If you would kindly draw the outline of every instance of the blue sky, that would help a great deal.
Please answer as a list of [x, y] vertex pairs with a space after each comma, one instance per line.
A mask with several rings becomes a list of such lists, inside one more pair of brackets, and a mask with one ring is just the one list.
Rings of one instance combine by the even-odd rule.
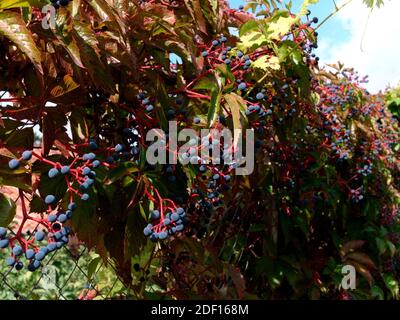
[[[319, 33], [323, 39], [325, 37], [333, 38], [340, 43], [342, 43], [350, 37], [346, 31], [338, 21], [336, 17], [334, 17], [329, 20], [319, 29]], [[317, 16], [321, 21], [331, 13], [334, 11], [334, 6], [333, 1], [329, 0], [320, 0], [320, 2], [309, 7], [311, 11], [311, 17]], [[237, 8], [241, 5], [245, 4], [245, 1], [241, 0], [228, 0], [232, 7]], [[303, 0], [292, 0], [293, 6], [293, 12], [298, 12]], [[283, 2], [288, 2], [287, 0]]]
[[[352, 2], [329, 20], [319, 29], [319, 47], [316, 53], [320, 56], [322, 65], [341, 61], [348, 67], [353, 67], [363, 76], [368, 75], [370, 82], [366, 86], [372, 93], [384, 89], [388, 86], [395, 86], [400, 84], [400, 43], [399, 39], [400, 27], [397, 16], [400, 11], [400, 0], [386, 0], [384, 6], [371, 12], [366, 7], [361, 0], [353, 0]], [[335, 10], [333, 0], [321, 0], [316, 4], [312, 5], [308, 8], [312, 11], [311, 17], [317, 16], [321, 21]], [[229, 0], [232, 7], [236, 8], [246, 2], [242, 0]], [[293, 11], [297, 12], [303, 0], [293, 0]], [[335, 0], [338, 6], [342, 4], [347, 0]], [[283, 3], [289, 2], [284, 0]]]

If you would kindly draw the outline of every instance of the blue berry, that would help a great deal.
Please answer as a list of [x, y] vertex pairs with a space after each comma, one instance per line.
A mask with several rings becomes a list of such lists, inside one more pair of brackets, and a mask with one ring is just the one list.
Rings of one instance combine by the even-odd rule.
[[199, 124], [201, 121], [201, 119], [197, 117], [195, 117], [193, 121], [195, 124]]
[[45, 252], [47, 255], [48, 251], [47, 247], [40, 247], [39, 251]]
[[118, 144], [116, 145], [114, 150], [116, 151], [114, 152], [121, 152], [124, 148], [122, 144]]
[[238, 89], [242, 91], [246, 89], [247, 86], [246, 83], [242, 82], [238, 85]]
[[97, 157], [96, 156], [95, 154], [91, 152], [92, 153], [88, 153], [87, 156], [89, 160], [93, 160]]
[[42, 250], [38, 251], [35, 255], [35, 257], [36, 261], [40, 261], [44, 259], [47, 253], [46, 251], [40, 251]]
[[23, 152], [22, 155], [23, 160], [28, 161], [32, 158], [32, 151], [27, 150]]
[[46, 195], [45, 202], [48, 206], [49, 205], [55, 202], [55, 200], [56, 200], [54, 195], [48, 195], [47, 197]]
[[68, 227], [63, 227], [61, 230], [62, 234], [65, 236], [69, 235], [71, 233], [71, 229]]
[[170, 224], [171, 222], [169, 218], [165, 218], [167, 219], [164, 219], [163, 225], [166, 226]]
[[256, 99], [260, 100], [264, 99], [264, 94], [260, 92], [260, 94], [259, 92], [256, 96]]
[[71, 210], [67, 210], [66, 213], [68, 219], [71, 219], [72, 217], [72, 211]]
[[212, 45], [215, 46], [219, 45], [219, 41], [218, 40], [214, 40], [213, 42], [212, 40]]
[[227, 42], [227, 38], [224, 36], [223, 35], [220, 39], [221, 44], [222, 43]]
[[24, 265], [23, 264], [23, 263], [19, 261], [19, 262], [16, 263], [15, 268], [18, 272], [19, 271], [22, 270]]
[[62, 233], [63, 232], [57, 231], [54, 235], [54, 239], [58, 241], [61, 240], [62, 236], [63, 236]]
[[89, 185], [85, 182], [81, 184], [80, 187], [81, 190], [87, 190], [89, 187]]
[[20, 164], [19, 160], [15, 159], [11, 159], [13, 160], [10, 160], [8, 164], [10, 169], [13, 170], [17, 169], [20, 165]]
[[203, 57], [207, 57], [209, 53], [207, 52], [209, 51], [203, 51], [202, 54]]
[[176, 229], [178, 232], [183, 230], [184, 229], [184, 225], [182, 224], [178, 224], [176, 227]]
[[37, 269], [33, 266], [33, 263], [31, 263], [32, 264], [29, 264], [27, 269], [29, 270], [27, 271], [33, 272]]
[[85, 182], [89, 187], [93, 185], [95, 181], [94, 179], [88, 178], [87, 178]]
[[238, 59], [239, 58], [243, 57], [244, 54], [243, 53], [239, 51], [237, 54]]
[[218, 180], [220, 177], [220, 175], [218, 174], [214, 174], [213, 176], [213, 180]]
[[102, 163], [98, 160], [94, 160], [92, 164], [93, 168], [98, 168], [101, 164]]
[[82, 158], [84, 161], [90, 160], [94, 160], [96, 157], [97, 156], [93, 153], [86, 153], [88, 154], [84, 154]]
[[51, 179], [57, 176], [59, 173], [58, 169], [54, 168], [53, 168], [49, 170], [48, 175], [50, 179], [51, 177]]
[[75, 210], [77, 206], [76, 205], [74, 202], [70, 202], [72, 203], [69, 203], [68, 208], [68, 210], [72, 210], [71, 211]]
[[160, 218], [160, 212], [157, 210], [153, 210], [151, 213], [151, 217], [154, 221], [155, 220]]
[[142, 100], [142, 102], [144, 105], [148, 105], [150, 102], [150, 100], [146, 98]]
[[6, 264], [11, 267], [15, 265], [16, 261], [15, 258], [11, 257], [10, 257], [6, 259]]
[[8, 247], [9, 243], [9, 240], [7, 239], [2, 239], [4, 240], [0, 240], [0, 248], [3, 249], [7, 247]]
[[158, 234], [158, 238], [161, 240], [165, 240], [168, 236], [167, 232], [163, 231], [159, 233]]
[[49, 243], [47, 246], [48, 251], [51, 252], [55, 251], [57, 248], [57, 247], [56, 243], [52, 242], [54, 243]]
[[28, 249], [25, 253], [25, 257], [29, 260], [31, 260], [35, 255], [35, 251], [31, 249]]
[[0, 227], [0, 238], [4, 238], [5, 237], [7, 233], [7, 229], [3, 227]]
[[95, 140], [91, 140], [89, 143], [89, 147], [91, 150], [95, 150], [98, 149], [98, 146]]
[[34, 260], [33, 262], [33, 266], [35, 269], [35, 270], [39, 268], [41, 266], [41, 262], [37, 260]]
[[39, 231], [35, 233], [35, 240], [38, 241], [42, 241], [45, 237], [45, 233], [43, 231]]
[[227, 65], [231, 64], [231, 60], [229, 59], [225, 59], [224, 63]]
[[138, 155], [140, 152], [140, 148], [136, 147], [134, 147], [131, 149], [131, 153], [134, 155]]
[[90, 172], [89, 172], [88, 176], [89, 178], [94, 179], [96, 176], [96, 172], [92, 171]]
[[59, 249], [63, 247], [64, 245], [64, 243], [59, 241], [55, 243], [57, 244], [56, 245], [57, 249]]
[[66, 214], [60, 214], [58, 217], [58, 221], [61, 223], [63, 223], [67, 221], [67, 219], [68, 219]]
[[69, 173], [70, 171], [70, 170], [69, 166], [63, 166], [60, 171], [62, 171], [60, 172], [64, 175]]
[[20, 256], [23, 252], [23, 250], [21, 246], [17, 245], [18, 246], [14, 246], [12, 250], [13, 254], [16, 256]]
[[143, 232], [145, 236], [150, 236], [153, 232], [150, 228], [146, 227], [145, 227]]
[[109, 164], [113, 164], [114, 162], [114, 158], [112, 156], [108, 156], [110, 157], [107, 157], [106, 162]]
[[149, 112], [150, 112], [154, 110], [154, 106], [153, 105], [150, 105], [146, 106], [146, 111]]
[[171, 216], [171, 220], [175, 222], [180, 219], [180, 218], [179, 214], [175, 212], [176, 213], [172, 213]]
[[88, 175], [91, 171], [92, 170], [88, 167], [84, 167], [82, 171], [83, 176], [84, 175]]
[[85, 201], [89, 200], [90, 196], [89, 195], [85, 193], [85, 195], [84, 193], [81, 197], [81, 200]]

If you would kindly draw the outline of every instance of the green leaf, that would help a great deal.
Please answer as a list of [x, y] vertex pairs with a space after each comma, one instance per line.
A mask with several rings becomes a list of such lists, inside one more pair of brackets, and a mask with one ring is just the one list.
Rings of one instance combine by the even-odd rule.
[[97, 246], [101, 243], [103, 239], [103, 235], [99, 231], [99, 218], [96, 214], [97, 202], [97, 193], [92, 191], [88, 194], [90, 195], [89, 201], [85, 201], [77, 200], [77, 207], [74, 211], [72, 218], [72, 224], [73, 228], [77, 235], [80, 240], [85, 242], [89, 249], [95, 246]]
[[146, 221], [142, 215], [140, 206], [135, 206], [133, 210], [129, 214], [126, 225], [125, 232], [125, 238], [124, 243], [125, 255], [129, 256], [133, 256], [139, 254], [141, 250], [147, 243], [147, 238], [143, 234], [143, 228], [147, 225]]
[[267, 30], [268, 34], [268, 39], [271, 40], [280, 40], [282, 36], [286, 35], [290, 30], [292, 26], [297, 20], [297, 18], [289, 16], [290, 17], [281, 17], [276, 21], [270, 23]]
[[7, 138], [6, 143], [8, 146], [17, 147], [21, 147], [25, 148], [27, 147], [31, 148], [33, 147], [34, 139], [34, 135], [33, 128], [31, 127], [29, 128], [19, 129], [14, 131], [11, 135]]
[[241, 25], [239, 32], [239, 35], [242, 36], [248, 33], [253, 31], [257, 31], [257, 30], [259, 26], [257, 21], [255, 20], [251, 20]]
[[97, 257], [92, 260], [91, 260], [89, 264], [88, 269], [87, 275], [88, 281], [91, 281], [93, 277], [93, 276], [96, 272], [98, 266], [101, 261], [101, 257]]
[[139, 169], [137, 167], [134, 163], [130, 162], [124, 162], [126, 163], [122, 163], [113, 169], [112, 169], [108, 175], [108, 177], [112, 183], [131, 173], [138, 172]]
[[385, 253], [386, 249], [387, 249], [385, 241], [379, 238], [376, 238], [376, 243], [380, 254], [381, 254]]
[[380, 7], [384, 4], [384, 0], [363, 0], [364, 4], [368, 7], [372, 9], [375, 6], [379, 8]]
[[19, 14], [14, 12], [9, 11], [0, 12], [0, 34], [10, 39], [23, 53], [27, 55], [34, 65], [37, 70], [41, 73], [43, 73], [41, 62], [41, 52], [37, 47], [35, 43], [31, 33], [27, 28], [24, 21]]
[[[12, 186], [13, 187], [18, 188], [26, 192], [31, 192], [32, 190], [31, 182], [31, 178], [30, 176], [25, 174], [25, 170], [24, 168], [20, 168], [16, 170], [14, 170], [10, 175], [10, 170], [6, 171], [7, 170], [1, 170], [0, 168], [0, 185]], [[19, 173], [24, 173], [22, 174]]]
[[387, 288], [388, 288], [394, 298], [398, 298], [399, 294], [399, 285], [397, 281], [393, 275], [391, 274], [384, 274], [383, 277], [383, 279]]
[[319, 0], [304, 0], [299, 13], [298, 16], [299, 18], [307, 14], [308, 6], [311, 4], [315, 4], [319, 2]]
[[41, 199], [38, 195], [34, 194], [31, 201], [30, 202], [30, 213], [41, 213], [46, 212], [47, 208], [47, 206], [42, 198]]
[[59, 175], [54, 178], [49, 178], [47, 169], [41, 174], [39, 188], [40, 195], [44, 198], [48, 195], [51, 194], [55, 196], [58, 200], [63, 198], [66, 192], [67, 188], [67, 184], [63, 175]]
[[90, 0], [89, 3], [103, 21], [107, 21], [116, 22], [119, 28], [122, 33], [125, 33], [125, 26], [123, 22], [119, 16], [114, 10], [107, 2], [106, 0]]
[[22, 8], [27, 7], [29, 7], [28, 8], [33, 6], [40, 7], [45, 4], [43, 1], [37, 0], [2, 0], [0, 4], [0, 9]]
[[275, 70], [279, 70], [280, 69], [280, 65], [278, 57], [273, 56], [271, 57], [266, 56], [262, 56], [256, 60], [252, 63], [252, 66], [255, 68], [261, 69], [265, 71], [266, 71], [269, 69]]
[[74, 24], [74, 31], [73, 36], [75, 40], [80, 51], [80, 57], [84, 67], [86, 67], [94, 83], [100, 87], [107, 89], [111, 93], [115, 93], [115, 88], [112, 75], [110, 69], [106, 67], [107, 63], [100, 55], [98, 45], [98, 41], [94, 32], [91, 28], [90, 25], [76, 22]]
[[64, 77], [51, 91], [52, 99], [51, 97], [50, 101], [56, 101], [56, 98], [59, 98], [65, 95], [78, 88], [79, 86], [73, 79], [70, 75], [65, 75]]
[[268, 42], [268, 40], [264, 34], [259, 31], [253, 31], [248, 33], [241, 36], [240, 37], [240, 41], [237, 46], [239, 49], [245, 51], [250, 50], [254, 47], [256, 48]]
[[209, 77], [202, 77], [193, 88], [193, 90], [212, 90], [217, 88], [218, 86], [218, 85], [215, 80], [215, 78]]
[[211, 93], [211, 101], [210, 106], [208, 112], [207, 121], [208, 127], [212, 127], [212, 126], [216, 121], [218, 118], [220, 110], [220, 106], [222, 95], [222, 93], [214, 89]]
[[[235, 93], [229, 93], [224, 96], [227, 105], [231, 111], [233, 122], [234, 129], [242, 129], [241, 121], [241, 110], [243, 113], [246, 109], [246, 103], [243, 98]], [[236, 140], [235, 143], [236, 145]]]
[[384, 293], [382, 289], [378, 286], [376, 285], [372, 285], [371, 288], [371, 295], [375, 298], [379, 300], [384, 300]]
[[14, 201], [3, 194], [0, 194], [0, 226], [3, 227], [7, 227], [13, 220], [15, 216], [16, 212], [16, 205]]

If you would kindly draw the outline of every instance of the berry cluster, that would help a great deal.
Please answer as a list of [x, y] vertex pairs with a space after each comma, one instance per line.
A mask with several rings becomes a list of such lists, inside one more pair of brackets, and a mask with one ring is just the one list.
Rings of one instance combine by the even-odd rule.
[[[66, 195], [45, 194], [43, 201], [47, 208], [46, 214], [39, 219], [27, 213], [25, 205], [26, 196], [20, 190], [20, 197], [23, 204], [23, 219], [15, 236], [7, 238], [7, 230], [2, 228], [0, 234], [0, 248], [10, 247], [12, 255], [7, 260], [7, 264], [19, 270], [24, 268], [20, 258], [23, 254], [28, 260], [28, 270], [34, 271], [41, 266], [41, 261], [50, 253], [61, 248], [69, 242], [68, 238], [72, 231], [67, 225], [72, 217], [74, 211], [80, 205], [75, 201], [90, 201], [90, 190], [96, 185], [96, 170], [102, 167], [111, 169], [117, 166], [119, 162], [133, 160], [139, 153], [139, 141], [140, 135], [137, 130], [137, 126], [133, 125], [123, 130], [122, 139], [124, 143], [120, 143], [111, 148], [100, 149], [95, 139], [91, 139], [84, 145], [75, 145], [75, 156], [69, 165], [48, 159], [33, 151], [24, 151], [20, 158], [10, 159], [8, 168], [15, 170], [24, 165], [33, 158], [44, 165], [49, 166], [45, 174], [49, 180], [60, 179], [66, 183], [67, 187]], [[176, 206], [172, 200], [162, 198], [158, 191], [146, 180], [145, 194], [155, 205], [160, 207], [161, 213], [155, 209], [151, 214], [154, 224], [150, 226], [144, 231], [153, 241], [165, 239], [168, 235], [172, 235], [182, 231], [187, 222], [184, 209]], [[37, 222], [38, 226], [27, 240], [22, 232], [27, 221]], [[87, 149], [86, 153], [79, 155], [78, 150]], [[45, 241], [48, 243], [43, 246], [38, 245]], [[164, 212], [169, 209], [168, 213]]]
[[185, 209], [179, 207], [174, 210], [165, 214], [161, 214], [159, 210], [154, 210], [150, 213], [150, 217], [153, 222], [147, 225], [143, 231], [145, 236], [150, 237], [151, 241], [163, 240], [168, 239], [166, 238], [184, 230], [185, 223], [187, 225], [187, 220], [185, 217]]

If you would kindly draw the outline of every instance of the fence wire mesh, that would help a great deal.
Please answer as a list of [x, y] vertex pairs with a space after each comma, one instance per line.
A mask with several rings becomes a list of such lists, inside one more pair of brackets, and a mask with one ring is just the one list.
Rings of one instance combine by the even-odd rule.
[[99, 300], [116, 299], [126, 299], [128, 295], [127, 290], [119, 279], [112, 270], [112, 264], [105, 265], [98, 256], [93, 253], [88, 251], [84, 246], [72, 246], [64, 247], [48, 256], [43, 262], [43, 266], [34, 272], [30, 272], [25, 268], [19, 271], [12, 267], [4, 265], [5, 253], [0, 253], [0, 258], [3, 263], [0, 263], [0, 300], [36, 300], [40, 299], [55, 300], [74, 300], [79, 299], [84, 300], [101, 299]]

